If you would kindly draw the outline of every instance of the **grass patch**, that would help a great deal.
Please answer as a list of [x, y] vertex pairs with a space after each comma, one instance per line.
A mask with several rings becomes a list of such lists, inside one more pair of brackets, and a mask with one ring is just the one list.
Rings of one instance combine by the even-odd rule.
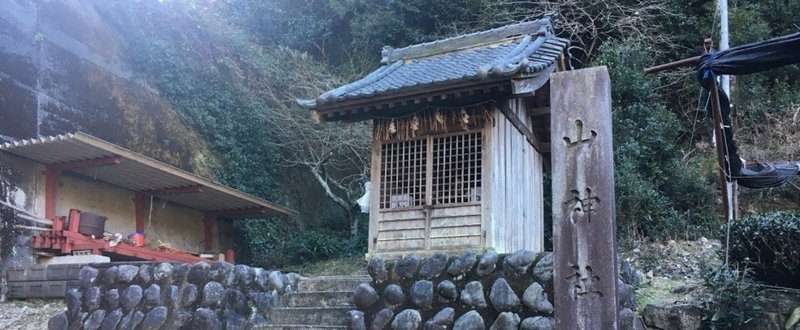
[[644, 306], [655, 302], [662, 301], [673, 302], [694, 300], [691, 296], [692, 292], [703, 284], [698, 280], [681, 280], [656, 277], [646, 283], [641, 284], [637, 287], [636, 294], [637, 302], [639, 310], [643, 310]]
[[352, 257], [346, 257], [312, 262], [292, 267], [291, 271], [299, 273], [305, 276], [320, 276], [343, 275], [362, 275], [366, 274], [366, 262], [363, 257], [357, 256]]

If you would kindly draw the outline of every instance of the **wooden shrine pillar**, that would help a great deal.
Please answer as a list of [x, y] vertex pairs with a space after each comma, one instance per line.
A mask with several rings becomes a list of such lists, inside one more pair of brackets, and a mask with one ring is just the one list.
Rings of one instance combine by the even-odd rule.
[[615, 204], [610, 79], [605, 66], [554, 73], [550, 79], [551, 120], [552, 194], [553, 202], [554, 296], [556, 329], [576, 329], [601, 330], [617, 328], [617, 269], [615, 227]]

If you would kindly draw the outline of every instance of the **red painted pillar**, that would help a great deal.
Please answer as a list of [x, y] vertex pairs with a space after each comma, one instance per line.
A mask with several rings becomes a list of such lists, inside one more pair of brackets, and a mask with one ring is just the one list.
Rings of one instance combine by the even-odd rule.
[[56, 190], [58, 182], [61, 172], [61, 170], [56, 168], [52, 166], [47, 166], [45, 172], [45, 219], [52, 219], [55, 217], [56, 207]]
[[213, 243], [212, 228], [215, 217], [208, 214], [204, 214], [203, 222], [204, 226], [204, 246], [205, 252], [212, 252], [213, 247]]
[[70, 209], [69, 216], [69, 226], [68, 231], [77, 233], [79, 229], [80, 219], [80, 211], [76, 209]]
[[230, 263], [235, 263], [235, 258], [233, 249], [228, 249], [226, 252], [225, 257], [225, 261], [226, 261]]

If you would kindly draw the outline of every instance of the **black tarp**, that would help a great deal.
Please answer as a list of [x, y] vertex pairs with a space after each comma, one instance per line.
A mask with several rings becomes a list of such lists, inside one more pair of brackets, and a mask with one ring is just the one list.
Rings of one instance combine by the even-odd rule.
[[[716, 76], [723, 74], [739, 75], [760, 72], [791, 64], [800, 63], [800, 32], [789, 35], [735, 47], [719, 52], [712, 51], [703, 55], [700, 59], [696, 67], [699, 82], [708, 91], [716, 81]], [[800, 164], [796, 163], [772, 164], [759, 164], [749, 168], [744, 168], [739, 158], [730, 117], [730, 105], [729, 98], [721, 88], [717, 88], [720, 104], [723, 126], [723, 132], [726, 148], [725, 172], [730, 179], [735, 179], [742, 186], [753, 188], [765, 188], [779, 186], [798, 174]], [[710, 113], [710, 101], [706, 108]]]

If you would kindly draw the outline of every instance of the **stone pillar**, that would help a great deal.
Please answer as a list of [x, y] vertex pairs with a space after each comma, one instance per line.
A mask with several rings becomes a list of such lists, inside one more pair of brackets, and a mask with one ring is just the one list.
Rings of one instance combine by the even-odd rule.
[[556, 329], [617, 329], [617, 271], [615, 225], [615, 197], [614, 186], [610, 81], [606, 67], [595, 67], [586, 69], [554, 73], [550, 79], [551, 119], [552, 194], [554, 249], [554, 293]]

